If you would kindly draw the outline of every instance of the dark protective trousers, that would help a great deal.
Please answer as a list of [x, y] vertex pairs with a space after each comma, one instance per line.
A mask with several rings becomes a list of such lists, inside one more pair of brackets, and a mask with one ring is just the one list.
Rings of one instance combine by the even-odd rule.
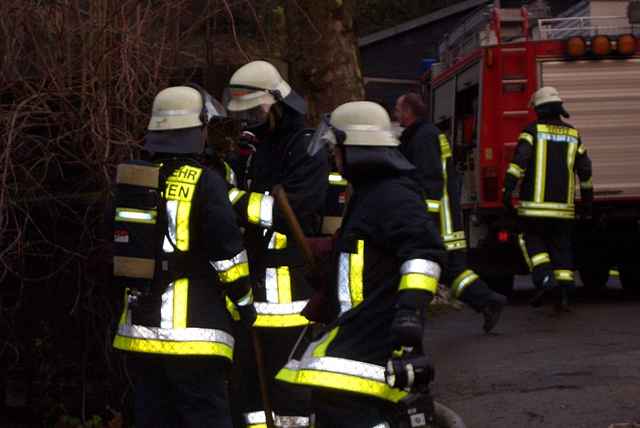
[[315, 416], [315, 428], [397, 428], [392, 421], [394, 415], [391, 404], [378, 399], [353, 395], [336, 391], [314, 390], [312, 394], [312, 405]]
[[492, 299], [496, 295], [480, 277], [472, 270], [467, 268], [467, 253], [465, 249], [451, 250], [447, 252], [447, 263], [442, 276], [441, 282], [451, 289], [455, 297], [477, 311], [481, 311]]
[[[293, 395], [286, 384], [275, 380], [276, 373], [287, 364], [289, 356], [305, 327], [292, 327], [290, 328], [260, 328], [256, 329], [262, 349], [269, 396], [273, 412], [279, 416], [306, 417], [310, 416], [309, 403], [309, 391], [300, 391]], [[231, 403], [234, 427], [239, 428], [252, 427], [245, 421], [245, 414], [264, 411], [263, 401], [261, 396], [258, 372], [255, 356], [255, 352], [251, 337], [245, 329], [234, 335], [236, 339], [234, 352], [235, 356], [231, 382]], [[303, 340], [298, 348], [305, 349], [309, 341]]]
[[129, 366], [134, 384], [135, 414], [135, 428], [172, 428], [185, 427], [194, 428], [205, 427], [232, 428], [226, 388], [226, 373], [229, 363], [219, 358], [202, 356], [171, 356], [148, 354], [137, 354], [131, 353], [128, 357]]
[[531, 271], [534, 284], [537, 289], [551, 288], [557, 285], [568, 288], [575, 288], [573, 258], [571, 240], [573, 222], [569, 220], [520, 217], [521, 228], [522, 232], [519, 236], [519, 243], [526, 261]]

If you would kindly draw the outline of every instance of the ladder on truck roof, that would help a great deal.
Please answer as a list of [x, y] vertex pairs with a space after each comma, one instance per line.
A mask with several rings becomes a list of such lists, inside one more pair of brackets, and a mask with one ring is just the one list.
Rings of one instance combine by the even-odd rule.
[[[505, 14], [505, 9], [494, 9], [491, 25], [491, 29], [497, 40], [494, 46], [486, 47], [493, 63], [490, 84], [484, 89], [490, 91], [484, 96], [492, 99], [484, 106], [493, 111], [488, 113], [493, 117], [491, 136], [494, 142], [483, 146], [496, 148], [495, 155], [502, 157], [494, 160], [497, 168], [498, 189], [502, 187], [503, 174], [512, 158], [517, 142], [517, 137], [529, 120], [529, 102], [531, 95], [537, 88], [537, 77], [535, 71], [535, 49], [529, 41], [529, 18], [527, 9], [523, 7], [518, 11], [519, 15], [511, 10]], [[495, 194], [485, 194], [483, 200], [499, 202], [499, 196], [496, 191]]]

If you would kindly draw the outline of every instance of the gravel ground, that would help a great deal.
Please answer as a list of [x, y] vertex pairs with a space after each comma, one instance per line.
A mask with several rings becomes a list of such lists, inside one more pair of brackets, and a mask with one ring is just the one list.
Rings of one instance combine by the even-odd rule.
[[520, 278], [516, 285], [517, 291], [494, 334], [484, 335], [481, 331], [481, 317], [469, 309], [453, 310], [436, 315], [429, 323], [427, 342], [432, 351], [436, 370], [433, 392], [437, 399], [460, 414], [469, 428], [500, 427], [604, 427], [621, 422], [640, 422], [640, 301], [624, 299], [619, 290], [609, 289], [604, 298], [578, 299], [571, 314], [555, 316], [551, 307], [532, 309], [525, 303], [530, 294], [527, 280]]

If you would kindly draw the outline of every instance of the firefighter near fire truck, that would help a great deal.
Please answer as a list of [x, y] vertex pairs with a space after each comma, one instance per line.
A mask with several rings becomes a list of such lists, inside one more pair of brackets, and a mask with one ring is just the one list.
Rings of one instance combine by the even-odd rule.
[[234, 302], [246, 332], [256, 318], [249, 278], [249, 268], [240, 230], [227, 195], [227, 186], [221, 173], [202, 166], [209, 123], [225, 116], [224, 107], [198, 86], [178, 86], [162, 90], [155, 97], [144, 148], [151, 156], [151, 161], [129, 161], [118, 166], [114, 199], [115, 210], [114, 231], [114, 282], [125, 290], [124, 307], [113, 344], [114, 348], [127, 352], [134, 386], [135, 404], [135, 426], [140, 427], [176, 426], [194, 427], [211, 426], [232, 428], [226, 391], [225, 374], [233, 357], [234, 341], [231, 316], [226, 309], [225, 297]]
[[338, 428], [426, 426], [433, 414], [433, 402], [428, 392], [434, 371], [422, 344], [426, 309], [436, 291], [445, 252], [438, 230], [426, 211], [420, 189], [409, 175], [414, 168], [398, 150], [399, 141], [393, 135], [388, 114], [380, 105], [370, 102], [350, 102], [337, 107], [317, 129], [310, 147], [314, 153], [328, 144], [333, 147], [339, 173], [354, 187], [338, 236], [330, 269], [335, 281], [328, 291], [334, 318], [317, 338], [279, 372], [277, 378], [294, 388], [305, 387], [312, 389], [312, 404], [318, 428]]
[[447, 261], [441, 281], [451, 289], [453, 296], [468, 305], [484, 317], [483, 330], [489, 333], [497, 324], [506, 301], [505, 297], [491, 290], [475, 271], [467, 267], [467, 259], [466, 252], [467, 244], [464, 230], [460, 200], [460, 190], [459, 175], [452, 160], [452, 151], [446, 136], [433, 125], [424, 120], [426, 109], [420, 95], [410, 93], [399, 97], [396, 103], [396, 116], [401, 125], [405, 128], [400, 137], [401, 144], [399, 148], [406, 158], [417, 167], [412, 175], [422, 189], [428, 211], [439, 225], [441, 236], [447, 252]]
[[[320, 233], [329, 170], [326, 150], [311, 156], [307, 150], [313, 131], [304, 128], [305, 102], [282, 77], [273, 65], [264, 61], [253, 61], [239, 68], [230, 79], [225, 97], [225, 104], [231, 117], [241, 121], [243, 131], [251, 133], [249, 156], [240, 162], [241, 182], [238, 187], [229, 189], [229, 197], [245, 230], [245, 240], [249, 254], [258, 316], [255, 325], [262, 342], [269, 398], [273, 406], [276, 426], [309, 427], [308, 403], [304, 395], [291, 396], [274, 378], [278, 370], [286, 364], [289, 354], [309, 322], [301, 313], [308, 302], [312, 289], [306, 277], [305, 262], [300, 246], [293, 237], [284, 214], [274, 201], [273, 190], [278, 184], [282, 187], [305, 235], [314, 236]], [[257, 388], [258, 378], [253, 345], [240, 339], [234, 375], [239, 381], [232, 386], [233, 408], [235, 424], [249, 427], [264, 426], [267, 419], [262, 398]]]
[[531, 103], [538, 117], [536, 121], [527, 126], [520, 135], [513, 159], [508, 168], [504, 183], [503, 204], [508, 211], [515, 211], [512, 196], [517, 184], [521, 180], [517, 213], [522, 231], [518, 238], [525, 259], [531, 271], [534, 284], [539, 291], [531, 303], [535, 306], [542, 305], [547, 294], [553, 294], [557, 309], [568, 310], [569, 294], [575, 289], [574, 270], [571, 241], [572, 228], [576, 213], [575, 204], [575, 175], [579, 178], [582, 203], [582, 214], [587, 218], [591, 217], [593, 194], [591, 163], [577, 129], [561, 119], [569, 117], [558, 91], [552, 87], [542, 87], [532, 95]]

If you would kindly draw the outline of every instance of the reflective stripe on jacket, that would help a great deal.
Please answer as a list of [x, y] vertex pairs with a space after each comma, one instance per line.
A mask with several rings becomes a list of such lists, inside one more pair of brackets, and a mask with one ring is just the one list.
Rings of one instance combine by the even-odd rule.
[[[575, 218], [575, 194], [576, 184], [575, 177], [577, 173], [581, 181], [583, 189], [591, 188], [591, 164], [577, 130], [561, 121], [549, 121], [544, 123], [538, 122], [528, 126], [520, 135], [513, 159], [508, 168], [506, 180], [522, 180], [520, 195], [521, 204], [518, 208], [518, 214], [527, 217], [537, 217], [571, 219]], [[505, 181], [505, 187], [510, 185]]]
[[190, 164], [174, 160], [172, 172], [163, 184], [163, 199], [166, 211], [166, 229], [157, 241], [161, 248], [160, 265], [163, 272], [156, 275], [149, 295], [126, 289], [124, 307], [113, 346], [117, 349], [136, 352], [177, 355], [209, 355], [232, 359], [234, 340], [230, 333], [230, 318], [225, 309], [225, 294], [240, 306], [252, 303], [252, 294], [249, 284], [249, 269], [246, 251], [242, 247], [242, 241], [232, 208], [227, 199], [225, 182], [218, 173]]

